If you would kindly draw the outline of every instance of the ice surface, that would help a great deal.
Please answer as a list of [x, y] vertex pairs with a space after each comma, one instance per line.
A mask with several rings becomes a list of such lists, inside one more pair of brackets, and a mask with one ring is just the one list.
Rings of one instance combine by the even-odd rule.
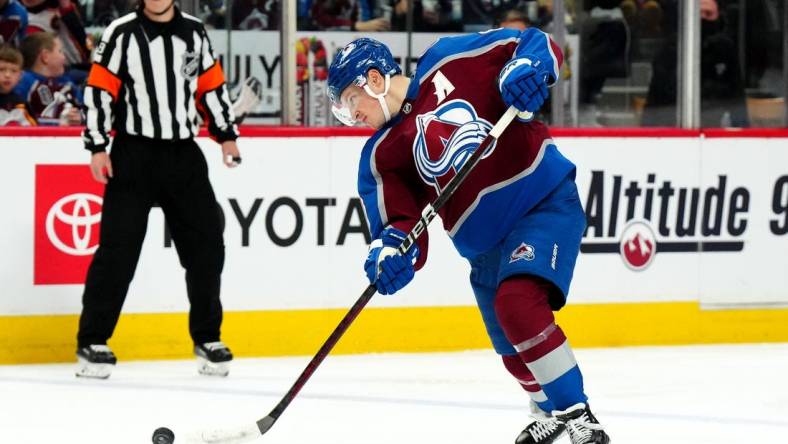
[[[475, 351], [459, 353], [329, 356], [272, 429], [257, 441], [272, 444], [387, 444], [423, 443], [478, 444], [499, 443], [510, 444], [528, 421], [526, 395], [510, 377], [492, 351]], [[0, 366], [0, 442], [12, 444], [126, 444], [148, 444], [154, 429], [165, 425], [175, 431], [177, 441], [196, 429], [250, 424], [269, 413], [312, 357], [251, 359], [236, 359], [227, 379], [197, 376], [195, 361], [126, 362], [119, 356], [120, 361], [109, 381], [75, 379], [73, 365]], [[576, 349], [593, 410], [617, 444], [788, 443], [788, 344], [758, 345]]]

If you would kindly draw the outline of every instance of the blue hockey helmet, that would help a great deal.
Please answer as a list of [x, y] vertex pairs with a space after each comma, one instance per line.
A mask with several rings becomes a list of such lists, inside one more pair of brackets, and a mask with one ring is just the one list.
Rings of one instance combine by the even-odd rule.
[[402, 72], [400, 68], [396, 63], [390, 51], [386, 45], [376, 40], [369, 38], [359, 38], [346, 45], [334, 58], [329, 68], [328, 75], [328, 94], [331, 101], [335, 104], [339, 104], [341, 94], [352, 82], [361, 87], [365, 84], [367, 72], [371, 69], [376, 69], [383, 75], [393, 76]]

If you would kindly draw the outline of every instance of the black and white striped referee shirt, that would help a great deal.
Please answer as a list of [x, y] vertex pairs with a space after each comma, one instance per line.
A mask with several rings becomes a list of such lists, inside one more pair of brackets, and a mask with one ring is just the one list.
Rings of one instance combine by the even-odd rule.
[[109, 142], [109, 133], [112, 128], [121, 133], [165, 140], [194, 138], [199, 130], [198, 111], [207, 124], [209, 133], [218, 142], [237, 139], [238, 133], [221, 66], [214, 55], [207, 33], [199, 20], [181, 12], [176, 7], [174, 19], [166, 23], [159, 23], [149, 20], [140, 9], [114, 21], [106, 28], [97, 47], [84, 94], [87, 127], [82, 134], [86, 148], [92, 152], [104, 151]]

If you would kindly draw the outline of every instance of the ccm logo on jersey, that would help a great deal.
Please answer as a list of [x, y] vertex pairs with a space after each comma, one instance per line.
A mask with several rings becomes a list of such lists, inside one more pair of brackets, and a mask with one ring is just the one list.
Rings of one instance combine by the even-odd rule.
[[[455, 99], [437, 107], [434, 111], [418, 115], [416, 119], [417, 134], [414, 140], [413, 151], [417, 169], [422, 179], [428, 184], [434, 186], [439, 193], [463, 165], [481, 143], [492, 128], [492, 124], [479, 116], [471, 104], [461, 99]], [[495, 149], [496, 143], [492, 142], [481, 158], [487, 158]]]

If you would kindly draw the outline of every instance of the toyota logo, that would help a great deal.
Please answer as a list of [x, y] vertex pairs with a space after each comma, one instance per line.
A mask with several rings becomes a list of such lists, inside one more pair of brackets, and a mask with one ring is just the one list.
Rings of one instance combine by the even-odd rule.
[[[94, 225], [101, 221], [101, 211], [93, 214], [91, 208], [91, 202], [100, 207], [104, 201], [101, 197], [87, 193], [76, 193], [64, 197], [55, 202], [47, 214], [45, 225], [47, 235], [51, 243], [60, 251], [67, 254], [77, 256], [84, 256], [93, 254], [99, 245], [90, 245], [92, 231]], [[55, 228], [56, 221], [71, 227], [71, 239], [61, 239]]]

